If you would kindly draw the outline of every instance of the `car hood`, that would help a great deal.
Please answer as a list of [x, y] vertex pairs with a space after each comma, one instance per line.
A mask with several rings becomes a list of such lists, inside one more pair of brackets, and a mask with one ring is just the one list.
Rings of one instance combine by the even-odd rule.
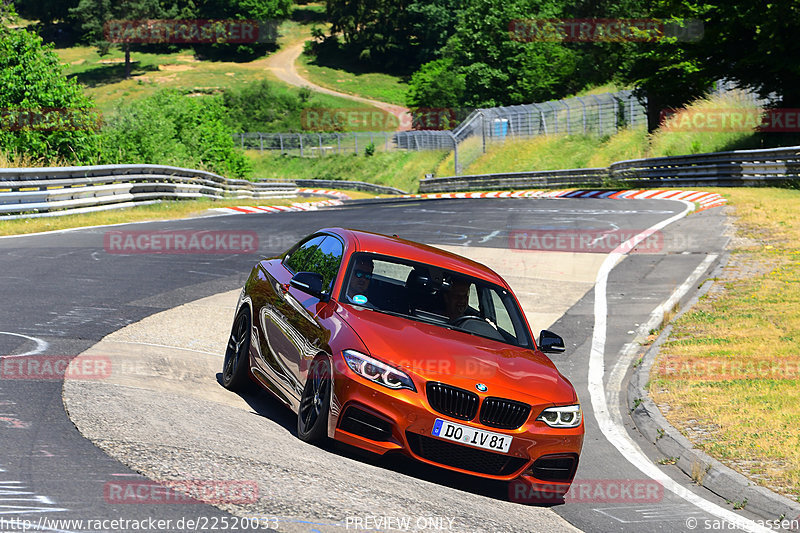
[[338, 305], [337, 313], [358, 335], [371, 355], [391, 365], [408, 370], [425, 380], [440, 381], [474, 390], [477, 383], [488, 385], [490, 395], [500, 395], [504, 389], [528, 396], [537, 403], [552, 403], [563, 404], [575, 401], [574, 389], [567, 379], [560, 374], [548, 357], [538, 351], [513, 346], [467, 333], [362, 308]]

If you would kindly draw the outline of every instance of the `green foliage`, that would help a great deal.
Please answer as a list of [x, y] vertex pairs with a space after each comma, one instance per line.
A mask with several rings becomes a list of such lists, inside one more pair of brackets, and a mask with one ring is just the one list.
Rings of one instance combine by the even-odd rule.
[[405, 191], [414, 192], [418, 191], [418, 184], [425, 174], [432, 173], [446, 153], [442, 151], [425, 151], [417, 152], [399, 151], [385, 152], [377, 150], [371, 158], [353, 154], [329, 155], [322, 157], [296, 157], [249, 150], [247, 155], [254, 165], [254, 177], [260, 179], [305, 179], [314, 178], [340, 180], [353, 180], [393, 186]]
[[[196, 0], [195, 18], [220, 20], [235, 19], [243, 20], [270, 21], [288, 18], [292, 5], [292, 0]], [[213, 59], [232, 60], [250, 60], [276, 47], [274, 43], [249, 43], [245, 44], [227, 43], [215, 43], [213, 44], [198, 44], [194, 46], [195, 51], [199, 56]]]
[[[419, 65], [435, 58], [455, 27], [461, 3], [456, 0], [326, 0], [327, 16], [331, 23], [330, 37], [326, 38], [317, 48], [317, 53], [323, 56], [343, 53], [358, 58], [363, 64], [399, 72], [416, 69]], [[338, 40], [337, 35], [342, 35], [342, 43]]]
[[414, 73], [410, 81], [406, 99], [408, 106], [415, 108], [422, 107], [445, 108], [455, 108], [463, 101], [465, 89], [465, 74], [455, 71], [452, 58], [433, 60], [422, 66], [418, 71]]
[[527, 103], [550, 99], [555, 95], [561, 95], [581, 88], [576, 82], [577, 55], [575, 51], [558, 43], [540, 42], [525, 42], [514, 37], [508, 28], [512, 21], [534, 18], [552, 18], [562, 14], [557, 0], [539, 2], [535, 0], [477, 0], [467, 5], [463, 12], [456, 32], [450, 39], [442, 52], [444, 57], [451, 58], [456, 69], [465, 76], [465, 90], [462, 105], [480, 107]]
[[582, 88], [583, 84], [577, 71], [580, 56], [575, 50], [559, 43], [543, 42], [525, 42], [517, 38], [508, 30], [512, 21], [534, 18], [550, 18], [562, 15], [562, 3], [556, 0], [475, 0], [463, 6], [455, 32], [440, 52], [443, 58], [425, 65], [413, 76], [407, 102], [411, 105], [426, 107], [448, 106], [471, 107], [485, 107], [526, 103], [550, 99]]
[[78, 0], [15, 0], [14, 3], [17, 7], [19, 14], [29, 20], [37, 20], [45, 25], [49, 25], [57, 21], [64, 21], [68, 19], [70, 15], [70, 9], [77, 7]]
[[14, 153], [37, 159], [48, 161], [59, 159], [75, 162], [91, 162], [96, 154], [96, 133], [98, 117], [93, 109], [93, 103], [83, 93], [78, 84], [64, 76], [58, 59], [51, 47], [43, 45], [41, 38], [25, 30], [14, 30], [0, 26], [0, 122], [0, 149], [8, 153]]
[[275, 86], [263, 79], [260, 83], [247, 85], [240, 89], [226, 89], [222, 96], [222, 103], [226, 110], [225, 123], [235, 132], [288, 132], [298, 130], [301, 122], [301, 114], [310, 97], [308, 90], [302, 91], [296, 96], [292, 93], [276, 90]]
[[226, 113], [220, 97], [189, 97], [174, 91], [162, 91], [148, 98], [119, 106], [115, 114], [111, 116], [102, 132], [103, 162], [112, 164], [135, 163], [168, 164], [207, 169], [227, 177], [243, 177], [250, 172], [250, 165], [242, 153], [236, 148], [231, 135], [231, 131], [225, 122]]
[[76, 19], [83, 33], [84, 39], [97, 47], [101, 55], [107, 54], [111, 46], [120, 46], [125, 52], [125, 75], [126, 79], [131, 76], [130, 42], [112, 43], [106, 40], [107, 23], [113, 20], [132, 20], [157, 19], [174, 17], [178, 10], [177, 5], [173, 3], [168, 6], [162, 4], [161, 0], [80, 0], [77, 6], [69, 10], [71, 16]]
[[365, 156], [370, 157], [374, 155], [375, 153], [375, 148], [376, 150], [375, 144], [372, 142], [365, 147]]

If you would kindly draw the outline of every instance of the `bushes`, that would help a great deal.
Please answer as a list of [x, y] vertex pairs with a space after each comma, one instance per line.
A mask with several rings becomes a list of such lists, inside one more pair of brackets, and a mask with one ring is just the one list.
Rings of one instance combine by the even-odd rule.
[[278, 88], [263, 79], [260, 83], [247, 85], [239, 89], [226, 89], [222, 96], [222, 103], [226, 110], [225, 121], [233, 132], [291, 132], [299, 129], [302, 109], [307, 105], [311, 96], [310, 89], [302, 88], [297, 96], [284, 89]]
[[67, 80], [51, 46], [44, 46], [40, 37], [27, 31], [10, 29], [0, 24], [0, 149], [11, 157], [24, 155], [30, 160], [45, 162], [61, 159], [82, 163], [92, 162], [96, 156], [97, 146], [97, 117], [90, 99], [84, 96], [80, 87], [74, 80]]
[[225, 110], [220, 97], [189, 97], [174, 91], [162, 91], [148, 98], [122, 106], [110, 117], [101, 134], [101, 162], [112, 164], [137, 163], [166, 164], [206, 169], [228, 177], [244, 177], [250, 173], [250, 165], [240, 150], [236, 148], [229, 128], [225, 123]]

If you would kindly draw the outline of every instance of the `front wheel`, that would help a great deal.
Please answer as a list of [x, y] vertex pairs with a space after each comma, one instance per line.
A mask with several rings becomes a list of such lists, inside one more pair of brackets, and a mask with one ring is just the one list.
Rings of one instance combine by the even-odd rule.
[[232, 391], [242, 392], [246, 390], [250, 384], [248, 372], [249, 362], [250, 332], [251, 327], [249, 314], [246, 308], [240, 311], [233, 324], [224, 359], [222, 375], [222, 383], [225, 388]]
[[313, 443], [323, 440], [327, 435], [328, 414], [331, 395], [331, 371], [330, 364], [326, 358], [315, 359], [309, 371], [301, 399], [298, 414], [297, 432], [300, 439], [306, 442]]

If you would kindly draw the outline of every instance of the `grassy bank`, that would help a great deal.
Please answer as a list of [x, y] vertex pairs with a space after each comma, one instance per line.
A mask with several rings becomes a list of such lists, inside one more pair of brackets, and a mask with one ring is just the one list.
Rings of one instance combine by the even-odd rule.
[[[604, 167], [616, 161], [648, 157], [656, 157], [741, 149], [759, 147], [759, 138], [751, 131], [716, 131], [704, 129], [690, 130], [660, 129], [649, 136], [643, 127], [635, 129], [624, 129], [614, 135], [603, 137], [580, 135], [554, 135], [515, 140], [488, 145], [486, 153], [482, 153], [481, 139], [469, 139], [458, 148], [462, 174], [480, 174], [496, 172], [513, 172], [594, 167]], [[738, 94], [730, 93], [726, 95], [701, 99], [688, 106], [684, 113], [702, 114], [722, 111], [753, 110], [759, 109]], [[454, 157], [452, 153], [436, 169], [436, 176], [454, 176]]]
[[[264, 58], [246, 62], [200, 61], [194, 58], [191, 51], [163, 54], [136, 52], [132, 54], [133, 64], [131, 79], [124, 79], [124, 57], [122, 51], [114, 50], [102, 58], [93, 47], [78, 46], [56, 50], [62, 62], [66, 64], [65, 74], [76, 78], [84, 87], [85, 93], [92, 97], [103, 114], [111, 112], [117, 102], [142, 99], [164, 88], [176, 89], [191, 95], [216, 94], [228, 89], [238, 89], [265, 79], [272, 81], [276, 95], [288, 94], [296, 97], [302, 89], [282, 84], [267, 70]], [[348, 99], [314, 92], [308, 107], [359, 109], [369, 106]], [[300, 130], [302, 125], [298, 122], [295, 130]]]
[[254, 168], [254, 179], [311, 179], [354, 180], [396, 187], [405, 191], [417, 192], [419, 181], [427, 173], [431, 173], [445, 156], [444, 152], [435, 151], [415, 152], [396, 151], [392, 152], [377, 152], [372, 156], [368, 157], [361, 155], [331, 155], [315, 158], [304, 158], [289, 156], [273, 155], [267, 152], [248, 151], [247, 154]]
[[780, 189], [727, 189], [722, 192], [736, 211], [737, 246], [722, 277], [691, 311], [677, 320], [670, 338], [662, 348], [651, 377], [650, 392], [669, 420], [700, 448], [763, 485], [800, 501], [800, 385], [800, 216], [800, 191]]
[[341, 92], [389, 103], [405, 106], [405, 95], [409, 86], [401, 77], [385, 73], [367, 71], [353, 63], [342, 60], [332, 61], [326, 61], [304, 54], [299, 57], [297, 67], [302, 76], [316, 84], [325, 87]]

